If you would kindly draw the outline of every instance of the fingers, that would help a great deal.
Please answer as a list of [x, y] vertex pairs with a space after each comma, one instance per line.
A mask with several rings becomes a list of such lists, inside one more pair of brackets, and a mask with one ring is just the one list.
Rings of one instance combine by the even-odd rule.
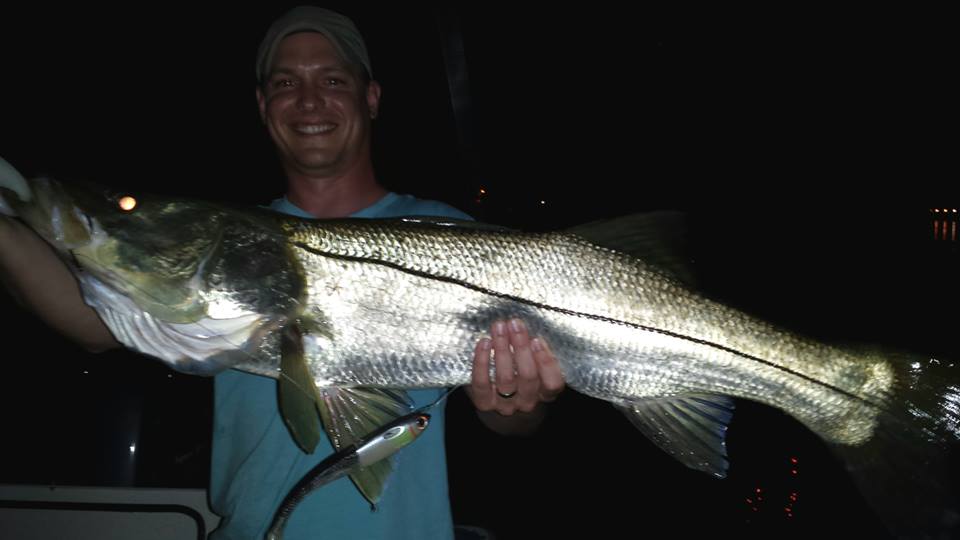
[[466, 391], [477, 409], [484, 411], [494, 410], [496, 401], [495, 392], [489, 376], [492, 345], [492, 341], [488, 338], [480, 339], [475, 348], [471, 380], [471, 384]]
[[556, 359], [546, 342], [539, 338], [534, 338], [531, 343], [531, 348], [534, 360], [538, 367], [538, 371], [540, 379], [540, 392], [539, 397], [541, 401], [548, 402], [554, 401], [558, 395], [562, 392], [565, 387], [565, 383], [562, 372]]
[[[471, 382], [467, 392], [479, 411], [495, 411], [503, 415], [511, 415], [518, 411], [531, 412], [542, 402], [554, 400], [564, 387], [563, 377], [555, 357], [542, 339], [531, 339], [525, 324], [517, 318], [509, 321], [497, 321], [491, 327], [492, 339], [481, 339], [475, 349]], [[490, 376], [491, 352], [495, 368], [493, 381]]]
[[[511, 337], [508, 332], [507, 322], [497, 321], [492, 326], [494, 362], [495, 366], [495, 390], [502, 399], [514, 399], [518, 391], [513, 352], [511, 348]], [[498, 412], [505, 414], [512, 414], [513, 403], [506, 402], [497, 407]], [[513, 398], [502, 398], [503, 395], [511, 395]]]
[[512, 357], [515, 374], [515, 386], [517, 394], [512, 398], [513, 404], [517, 410], [524, 412], [531, 412], [539, 402], [541, 382], [538, 370], [531, 347], [531, 339], [524, 323], [514, 318], [509, 324], [509, 341], [513, 353]]

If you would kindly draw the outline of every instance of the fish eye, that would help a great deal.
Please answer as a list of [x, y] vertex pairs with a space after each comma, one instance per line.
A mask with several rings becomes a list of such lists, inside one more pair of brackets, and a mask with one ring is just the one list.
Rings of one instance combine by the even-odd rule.
[[135, 209], [137, 205], [137, 200], [131, 196], [128, 195], [120, 197], [117, 201], [117, 204], [120, 209], [126, 212], [129, 212]]

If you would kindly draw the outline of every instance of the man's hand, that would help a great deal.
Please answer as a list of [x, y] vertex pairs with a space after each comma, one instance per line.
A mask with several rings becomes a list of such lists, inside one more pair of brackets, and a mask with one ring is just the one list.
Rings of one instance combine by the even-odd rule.
[[[535, 430], [543, 419], [546, 403], [553, 401], [566, 385], [556, 359], [545, 342], [539, 338], [531, 338], [524, 323], [518, 319], [507, 321], [497, 321], [491, 327], [492, 338], [480, 339], [475, 350], [471, 384], [466, 390], [484, 424], [494, 431], [503, 434], [527, 434]], [[491, 351], [495, 365], [495, 378], [491, 381], [490, 374]]]

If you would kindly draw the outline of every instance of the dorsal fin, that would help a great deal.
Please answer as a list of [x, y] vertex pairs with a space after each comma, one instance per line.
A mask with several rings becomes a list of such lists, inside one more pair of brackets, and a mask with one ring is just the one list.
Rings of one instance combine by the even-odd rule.
[[694, 286], [696, 282], [689, 255], [686, 221], [684, 213], [673, 211], [654, 212], [634, 214], [616, 218], [596, 221], [570, 228], [566, 232], [580, 237], [595, 245], [633, 256], [647, 263], [669, 276], [689, 286]]

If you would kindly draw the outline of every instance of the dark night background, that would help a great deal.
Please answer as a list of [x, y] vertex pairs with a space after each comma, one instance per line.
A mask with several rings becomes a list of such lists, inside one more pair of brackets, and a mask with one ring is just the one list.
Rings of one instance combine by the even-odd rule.
[[[572, 5], [567, 8], [369, 7], [356, 3], [327, 4], [354, 17], [368, 41], [375, 75], [385, 89], [374, 140], [377, 172], [390, 189], [448, 202], [486, 221], [540, 231], [637, 211], [669, 209], [687, 212], [694, 270], [706, 293], [762, 317], [824, 339], [882, 344], [957, 359], [958, 241], [935, 238], [933, 208], [955, 208], [958, 202], [953, 134], [956, 128], [955, 32], [947, 33], [944, 13], [799, 8], [742, 12]], [[287, 4], [218, 9], [142, 4], [111, 8], [71, 7], [2, 8], [0, 19], [0, 154], [28, 176], [90, 179], [116, 188], [261, 204], [283, 192], [282, 174], [256, 110], [252, 59], [266, 26]], [[654, 447], [609, 405], [566, 392], [554, 406], [543, 430], [531, 439], [502, 439], [482, 429], [460, 392], [449, 405], [448, 444], [455, 521], [489, 527], [503, 539], [556, 536], [577, 529], [598, 537], [649, 536], [653, 525], [680, 537], [725, 531], [735, 536], [804, 537], [854, 526], [867, 538], [885, 534], [828, 448], [794, 420], [765, 406], [741, 402], [729, 432], [730, 478], [720, 482], [686, 469]], [[5, 325], [1, 401], [6, 458], [0, 462], [0, 483], [205, 487], [209, 467], [210, 383], [126, 352], [86, 355], [1, 296]], [[454, 116], [441, 45], [450, 28], [460, 28], [469, 80], [469, 117]], [[787, 518], [790, 493], [799, 495]]]

